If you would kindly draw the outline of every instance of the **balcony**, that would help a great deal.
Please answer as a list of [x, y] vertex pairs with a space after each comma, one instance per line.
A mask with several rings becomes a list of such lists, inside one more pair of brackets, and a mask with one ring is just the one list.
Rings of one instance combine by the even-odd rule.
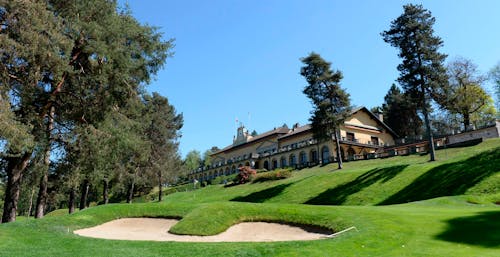
[[383, 143], [370, 141], [362, 141], [358, 139], [354, 138], [345, 137], [341, 137], [340, 142], [342, 143], [349, 144], [366, 146], [377, 147], [383, 147], [384, 145]]

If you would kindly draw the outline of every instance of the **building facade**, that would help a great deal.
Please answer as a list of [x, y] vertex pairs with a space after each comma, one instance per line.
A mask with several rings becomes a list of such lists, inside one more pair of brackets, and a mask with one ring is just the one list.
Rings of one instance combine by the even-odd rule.
[[[243, 125], [238, 128], [232, 144], [212, 154], [212, 165], [193, 171], [188, 175], [191, 180], [195, 179], [201, 181], [209, 180], [222, 175], [229, 175], [237, 172], [240, 166], [250, 166], [256, 169], [264, 169], [271, 170], [284, 167], [301, 168], [330, 163], [337, 160], [335, 142], [331, 140], [318, 142], [313, 136], [310, 125], [300, 126], [296, 123], [291, 129], [285, 125], [256, 136], [251, 136]], [[340, 129], [341, 138], [340, 139], [341, 157], [345, 160], [369, 159], [374, 157], [386, 147], [395, 145], [396, 134], [383, 122], [382, 118], [374, 114], [364, 107], [360, 107], [353, 110]]]

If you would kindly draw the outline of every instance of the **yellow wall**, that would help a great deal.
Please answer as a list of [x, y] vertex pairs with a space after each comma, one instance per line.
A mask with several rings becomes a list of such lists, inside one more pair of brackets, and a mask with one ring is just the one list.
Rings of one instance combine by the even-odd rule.
[[[277, 151], [267, 157], [261, 157], [255, 161], [259, 168], [263, 168], [266, 160], [269, 162], [269, 168], [272, 168], [273, 159], [277, 160], [279, 168], [281, 165], [281, 158], [285, 156], [287, 165], [290, 165], [290, 155], [294, 154], [296, 158], [296, 164], [300, 164], [300, 152], [304, 151], [307, 156], [307, 161], [311, 162], [311, 150], [317, 150], [318, 160], [322, 161], [322, 150], [324, 146], [328, 147], [330, 156], [336, 156], [335, 143], [332, 139], [324, 142], [303, 145], [302, 147], [281, 152], [280, 150], [285, 146], [289, 146], [293, 144], [298, 144], [304, 141], [309, 142], [313, 139], [312, 131], [284, 138], [278, 140], [279, 133], [263, 139], [257, 140], [214, 155], [212, 163], [216, 164], [220, 161], [223, 161], [223, 165], [197, 174], [191, 174], [189, 178], [198, 178], [209, 175], [213, 177], [229, 171], [234, 172], [238, 166], [242, 166], [252, 162], [249, 154], [256, 154], [264, 149], [270, 150], [275, 147]], [[341, 126], [341, 137], [346, 137], [347, 132], [354, 133], [354, 137], [362, 144], [366, 144], [371, 141], [372, 136], [377, 137], [380, 143], [388, 145], [394, 145], [394, 139], [390, 133], [386, 130], [371, 116], [363, 110], [360, 110], [346, 120], [347, 126]], [[348, 156], [348, 149], [352, 148], [355, 154], [360, 156], [366, 153], [374, 153], [378, 147], [367, 145], [362, 146], [346, 143], [340, 145], [346, 157]], [[247, 159], [235, 160], [233, 163], [226, 165], [226, 161], [236, 157], [242, 156], [247, 155]], [[368, 128], [361, 128], [349, 126], [349, 124], [374, 127], [379, 129], [375, 130]]]

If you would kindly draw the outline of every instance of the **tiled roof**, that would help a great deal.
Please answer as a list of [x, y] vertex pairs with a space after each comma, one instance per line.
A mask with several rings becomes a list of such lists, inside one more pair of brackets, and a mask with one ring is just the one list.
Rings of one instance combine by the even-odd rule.
[[289, 128], [285, 127], [279, 127], [274, 129], [258, 135], [249, 139], [246, 143], [238, 144], [240, 145], [236, 145], [230, 144], [232, 145], [227, 146], [219, 151], [214, 153], [211, 154], [213, 155], [219, 153], [224, 152], [233, 148], [239, 147], [259, 140], [266, 137], [276, 134], [285, 134], [289, 132], [290, 130]]
[[300, 133], [307, 131], [311, 129], [311, 125], [309, 124], [305, 124], [307, 125], [302, 126], [289, 130], [290, 131], [286, 134], [279, 137], [279, 139], [285, 138], [288, 137], [299, 134]]

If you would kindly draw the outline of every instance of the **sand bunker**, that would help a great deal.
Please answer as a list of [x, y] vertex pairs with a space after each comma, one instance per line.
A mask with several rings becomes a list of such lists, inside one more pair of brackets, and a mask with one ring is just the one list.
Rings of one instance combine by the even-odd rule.
[[168, 232], [169, 229], [179, 221], [172, 219], [142, 218], [125, 218], [112, 221], [93, 227], [74, 231], [74, 233], [82, 236], [98, 238], [124, 240], [172, 241], [193, 242], [257, 242], [280, 241], [305, 240], [313, 240], [322, 239], [331, 232], [330, 231], [319, 229], [264, 222], [246, 222], [235, 225], [231, 227], [223, 233], [212, 236], [198, 236], [176, 235]]

